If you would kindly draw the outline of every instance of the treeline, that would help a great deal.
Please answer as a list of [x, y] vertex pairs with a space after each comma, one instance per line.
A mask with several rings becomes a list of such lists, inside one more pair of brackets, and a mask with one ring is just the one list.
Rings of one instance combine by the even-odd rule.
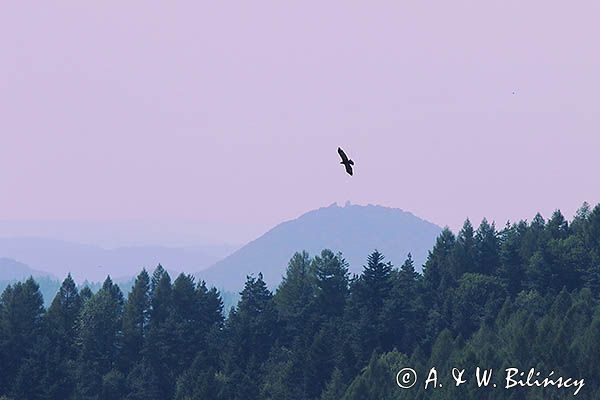
[[[532, 368], [587, 380], [577, 398], [600, 399], [600, 205], [591, 210], [585, 203], [570, 224], [557, 210], [547, 222], [538, 214], [532, 221], [507, 224], [501, 231], [484, 219], [476, 230], [467, 219], [457, 236], [446, 228], [438, 238], [420, 275], [416, 272], [410, 254], [398, 269], [376, 251], [369, 255], [361, 275], [350, 276], [343, 256], [326, 249], [313, 258], [305, 252], [293, 255], [283, 280], [273, 294], [260, 276], [248, 278], [238, 303], [225, 319], [220, 292], [182, 273], [174, 281], [160, 265], [150, 276], [145, 270], [140, 273], [126, 298], [109, 277], [95, 294], [87, 287], [79, 291], [69, 276], [46, 311], [38, 286], [33, 279], [6, 287], [0, 299], [0, 394], [12, 399], [159, 399], [272, 400], [502, 399], [555, 399], [572, 397], [572, 392], [554, 388], [478, 389], [471, 383], [455, 389], [450, 378], [451, 368]], [[396, 372], [405, 367], [415, 368], [421, 375], [434, 365], [438, 369], [445, 388], [424, 391], [421, 382], [408, 391], [396, 386]]]
[[[57, 294], [62, 285], [60, 280], [47, 276], [43, 276], [39, 277], [35, 277], [35, 281], [38, 285], [43, 298], [45, 307], [49, 307], [56, 294]], [[220, 290], [219, 292], [224, 305], [225, 312], [236, 305], [239, 299], [239, 293], [225, 290]], [[132, 288], [135, 278], [136, 277], [131, 278], [123, 281], [115, 282], [123, 293], [126, 298]], [[86, 287], [95, 293], [103, 286], [103, 282], [90, 282], [86, 280], [77, 286], [78, 291], [79, 291]], [[6, 287], [14, 285], [22, 279], [14, 279], [0, 281], [0, 292], [4, 291]]]
[[[53, 299], [61, 286], [61, 281], [51, 276], [38, 276], [34, 278], [44, 299], [44, 306], [47, 307]], [[87, 286], [92, 292], [96, 292], [102, 286], [102, 282], [90, 282], [86, 280], [78, 286], [79, 290]], [[0, 281], [0, 292], [4, 290], [6, 287], [14, 285], [24, 279], [14, 279], [10, 280], [4, 280]], [[129, 290], [133, 281], [132, 278], [130, 282], [117, 283], [120, 288]]]

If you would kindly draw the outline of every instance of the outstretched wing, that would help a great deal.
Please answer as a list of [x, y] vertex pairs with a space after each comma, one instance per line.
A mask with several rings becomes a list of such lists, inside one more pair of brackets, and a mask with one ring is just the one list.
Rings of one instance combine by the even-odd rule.
[[339, 147], [338, 148], [338, 154], [339, 154], [341, 158], [343, 163], [347, 163], [348, 159], [348, 158], [344, 151]]
[[345, 166], [346, 172], [350, 175], [352, 176], [353, 175], [353, 171], [352, 166], [350, 163], [346, 163]]

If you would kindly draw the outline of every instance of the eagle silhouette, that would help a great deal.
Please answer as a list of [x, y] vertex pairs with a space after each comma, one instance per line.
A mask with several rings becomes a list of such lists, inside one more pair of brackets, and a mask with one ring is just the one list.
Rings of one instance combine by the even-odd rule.
[[342, 159], [343, 160], [339, 163], [344, 165], [347, 173], [352, 176], [353, 175], [353, 171], [352, 167], [354, 164], [353, 160], [349, 159], [343, 150], [339, 147], [338, 148], [338, 153]]

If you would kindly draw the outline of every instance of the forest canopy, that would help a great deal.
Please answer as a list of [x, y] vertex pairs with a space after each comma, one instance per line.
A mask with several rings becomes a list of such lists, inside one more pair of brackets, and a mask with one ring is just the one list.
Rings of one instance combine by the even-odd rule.
[[[473, 385], [429, 392], [418, 386], [406, 391], [396, 386], [396, 373], [406, 365], [423, 371], [434, 364], [440, 371], [457, 365], [470, 366], [537, 368], [586, 378], [586, 386], [577, 397], [587, 399], [600, 398], [600, 206], [592, 209], [585, 203], [569, 223], [558, 210], [546, 221], [539, 213], [530, 221], [510, 222], [500, 229], [484, 219], [476, 229], [468, 219], [457, 234], [445, 228], [430, 251], [421, 274], [417, 271], [410, 255], [397, 267], [376, 250], [367, 256], [361, 275], [350, 276], [343, 255], [326, 249], [316, 256], [300, 251], [292, 256], [279, 286], [272, 293], [259, 274], [248, 277], [237, 304], [226, 315], [219, 291], [183, 273], [173, 279], [160, 264], [154, 271], [141, 270], [126, 297], [109, 276], [95, 293], [88, 286], [80, 289], [68, 275], [46, 309], [38, 284], [33, 278], [7, 286], [0, 298], [0, 399], [133, 399], [297, 400], [478, 399], [492, 394], [491, 389], [476, 389]], [[511, 391], [493, 391], [493, 399], [567, 398], [573, 394], [550, 388], [533, 390], [522, 388]]]

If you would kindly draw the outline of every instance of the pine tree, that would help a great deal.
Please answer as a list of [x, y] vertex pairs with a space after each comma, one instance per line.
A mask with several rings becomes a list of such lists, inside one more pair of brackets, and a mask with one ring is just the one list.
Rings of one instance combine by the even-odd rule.
[[79, 357], [78, 362], [76, 396], [83, 398], [95, 397], [102, 393], [104, 376], [116, 368], [121, 346], [121, 334], [123, 302], [123, 294], [108, 276], [101, 289], [84, 304], [77, 326], [77, 343], [79, 347]]
[[473, 226], [468, 218], [464, 223], [462, 228], [458, 234], [454, 248], [452, 263], [452, 274], [455, 281], [459, 280], [464, 273], [471, 272], [476, 272], [477, 252]]
[[326, 249], [321, 252], [320, 256], [315, 257], [313, 263], [316, 276], [316, 303], [321, 315], [325, 317], [332, 317], [341, 316], [347, 300], [348, 294], [349, 279], [348, 266], [341, 253], [335, 254], [330, 250]]
[[454, 280], [451, 273], [452, 254], [454, 250], [456, 239], [453, 233], [446, 226], [436, 240], [434, 247], [429, 253], [427, 260], [423, 268], [423, 277], [425, 289], [432, 295], [429, 299], [429, 306], [432, 306], [432, 304], [441, 302], [441, 296], [450, 287], [454, 286]]
[[122, 364], [125, 370], [129, 370], [130, 366], [135, 364], [141, 360], [142, 356], [142, 351], [147, 334], [150, 315], [150, 277], [144, 268], [141, 273], [138, 275], [125, 303], [123, 314], [123, 337]]
[[480, 326], [486, 321], [494, 321], [506, 298], [506, 293], [502, 284], [498, 278], [480, 274], [466, 273], [459, 282], [459, 286], [453, 291], [452, 312], [453, 327], [455, 332], [462, 334], [463, 337], [469, 337]]
[[36, 282], [31, 277], [23, 283], [19, 282], [6, 287], [0, 298], [0, 361], [2, 368], [0, 375], [0, 393], [8, 393], [13, 385], [15, 377], [31, 354], [32, 345], [39, 341], [42, 334], [44, 310], [43, 305], [43, 299]]
[[343, 397], [346, 387], [343, 381], [343, 375], [339, 369], [335, 368], [332, 374], [331, 378], [322, 394], [320, 400], [339, 400]]
[[128, 400], [162, 400], [159, 380], [149, 362], [144, 358], [143, 358], [135, 364], [130, 371], [126, 379], [128, 391], [126, 398]]
[[346, 317], [352, 337], [353, 347], [361, 364], [367, 363], [374, 350], [388, 349], [391, 328], [390, 319], [385, 312], [385, 306], [389, 301], [392, 295], [393, 283], [392, 264], [384, 261], [384, 256], [376, 250], [367, 257], [367, 264], [363, 269], [361, 276], [352, 283], [350, 289], [351, 294], [346, 312]]
[[223, 309], [223, 300], [218, 290], [214, 287], [207, 289], [206, 282], [202, 281], [197, 284], [196, 289], [197, 296], [199, 297], [199, 302], [201, 310], [201, 316], [203, 323], [203, 325], [206, 329], [206, 334], [209, 334], [211, 330], [215, 330], [220, 331], [223, 327], [224, 320]]
[[497, 233], [493, 223], [490, 225], [484, 217], [475, 235], [476, 249], [476, 272], [491, 275], [496, 274], [500, 263], [500, 245]]
[[87, 301], [93, 296], [93, 293], [89, 286], [86, 285], [82, 287], [79, 294], [80, 296], [82, 306]]
[[414, 262], [411, 253], [408, 253], [407, 257], [400, 269], [399, 278], [406, 290], [410, 290], [416, 288], [415, 285], [418, 280], [419, 280], [420, 276], [416, 271], [414, 266]]
[[203, 352], [198, 354], [191, 367], [184, 372], [177, 381], [175, 400], [194, 400], [215, 399], [219, 398], [220, 384], [216, 377], [216, 372], [215, 367], [216, 362], [213, 357]]
[[189, 367], [197, 354], [202, 348], [208, 327], [203, 324], [203, 310], [200, 304], [200, 298], [196, 289], [194, 278], [189, 275], [181, 274], [174, 280], [172, 292], [173, 306], [171, 328], [174, 334], [173, 343], [172, 354], [175, 364], [172, 366], [174, 375], [177, 376]]
[[99, 400], [106, 400], [123, 399], [127, 391], [126, 385], [126, 381], [125, 377], [122, 372], [116, 369], [111, 369], [110, 371], [102, 376], [102, 383], [101, 390], [99, 396], [98, 395]]
[[286, 327], [283, 340], [284, 343], [291, 345], [291, 339], [299, 336], [303, 330], [310, 330], [310, 320], [315, 301], [316, 283], [315, 269], [307, 252], [295, 253], [289, 261], [286, 273], [274, 296], [274, 301], [280, 318]]
[[[348, 387], [343, 400], [383, 399], [388, 400], [396, 399], [400, 390], [395, 383], [395, 376], [402, 368], [409, 364], [406, 356], [395, 351], [379, 354], [373, 354], [368, 364]], [[406, 391], [408, 398], [416, 398], [416, 388]]]
[[300, 350], [295, 348], [277, 347], [272, 350], [269, 358], [265, 363], [264, 374], [260, 391], [260, 399], [275, 400], [292, 400], [308, 398], [306, 393], [307, 383], [305, 376], [307, 372], [304, 368], [306, 364], [305, 360], [307, 356]]
[[302, 253], [297, 252], [293, 255], [288, 264], [285, 275], [276, 292], [274, 299], [277, 305], [278, 312], [283, 315], [296, 315], [300, 313], [296, 309], [298, 303], [303, 301], [305, 303], [313, 301], [315, 286], [315, 278], [314, 267], [311, 263], [311, 258], [307, 252], [303, 251]]
[[67, 275], [46, 314], [46, 328], [47, 339], [39, 350], [40, 354], [44, 352], [45, 376], [40, 378], [44, 380], [44, 391], [49, 398], [69, 398], [74, 388], [75, 383], [73, 366], [77, 357], [77, 348], [75, 343], [77, 323], [82, 307], [82, 302], [77, 288], [70, 274]]
[[225, 363], [225, 367], [231, 383], [229, 390], [233, 392], [231, 397], [250, 400], [257, 399], [260, 391], [261, 370], [260, 366], [266, 361], [277, 336], [277, 314], [272, 294], [267, 288], [261, 273], [257, 278], [249, 276], [241, 293], [241, 298], [235, 311], [230, 314], [226, 329], [226, 333], [228, 340], [228, 346]]
[[336, 340], [336, 330], [334, 325], [328, 323], [323, 325], [319, 331], [314, 336], [312, 342], [306, 352], [306, 360], [304, 374], [305, 380], [304, 384], [307, 398], [318, 398], [321, 394], [330, 378], [336, 365], [336, 353], [338, 350], [338, 344]]
[[384, 256], [376, 250], [369, 255], [361, 277], [364, 283], [361, 288], [364, 292], [363, 294], [364, 298], [374, 309], [374, 311], [379, 311], [390, 294], [392, 286], [391, 276], [393, 265], [388, 262], [384, 262]]
[[394, 284], [392, 293], [385, 305], [383, 317], [385, 321], [383, 326], [387, 327], [384, 340], [384, 348], [390, 349], [396, 348], [404, 352], [412, 351], [416, 344], [425, 334], [423, 320], [420, 316], [426, 311], [422, 301], [422, 294], [420, 290], [420, 283], [421, 277], [415, 270], [411, 254], [409, 253], [400, 270], [395, 273], [393, 278]]
[[159, 263], [153, 274], [151, 281], [151, 308], [147, 339], [142, 353], [148, 362], [148, 367], [152, 369], [152, 373], [157, 379], [157, 389], [161, 398], [171, 398], [174, 394], [176, 378], [174, 372], [177, 361], [175, 354], [175, 333], [173, 329], [174, 320], [173, 307], [173, 291], [170, 276]]
[[521, 255], [524, 260], [529, 260], [533, 256], [535, 252], [545, 247], [546, 241], [546, 236], [545, 221], [541, 214], [537, 213], [528, 228], [524, 233], [521, 242]]
[[48, 329], [57, 336], [54, 344], [64, 346], [63, 350], [69, 355], [73, 355], [73, 349], [71, 349], [75, 336], [76, 323], [80, 312], [82, 304], [77, 287], [70, 274], [67, 277], [63, 282], [58, 292], [54, 298], [48, 310], [46, 317], [48, 324]]
[[560, 211], [561, 210], [555, 210], [547, 224], [546, 227], [550, 239], [554, 239], [556, 240], [561, 239], [565, 239], [569, 234], [569, 227], [568, 223]]
[[498, 270], [497, 275], [505, 286], [511, 298], [515, 298], [517, 294], [521, 291], [525, 277], [525, 269], [524, 262], [521, 256], [521, 240], [523, 232], [527, 229], [526, 225], [522, 222], [518, 224], [507, 224], [506, 228], [500, 233], [500, 266]]

